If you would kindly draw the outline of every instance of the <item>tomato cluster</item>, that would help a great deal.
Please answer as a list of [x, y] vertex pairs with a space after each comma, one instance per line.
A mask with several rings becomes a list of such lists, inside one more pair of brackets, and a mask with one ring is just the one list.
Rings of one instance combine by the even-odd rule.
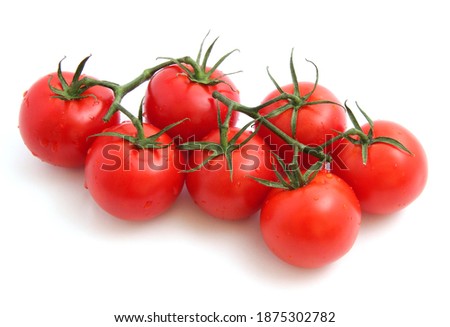
[[[255, 107], [249, 107], [240, 103], [239, 91], [228, 76], [216, 68], [233, 50], [211, 67], [206, 65], [215, 40], [202, 58], [201, 48], [196, 61], [189, 57], [169, 58], [163, 63], [146, 70], [132, 82], [122, 85], [93, 78], [81, 73], [88, 58], [82, 61], [74, 73], [61, 71], [61, 62], [57, 71], [38, 80], [24, 95], [19, 117], [19, 128], [25, 144], [33, 155], [50, 164], [69, 168], [84, 167], [86, 187], [97, 204], [113, 216], [127, 220], [149, 220], [164, 213], [175, 201], [185, 185], [194, 203], [211, 216], [228, 220], [245, 219], [259, 212], [262, 237], [271, 251], [287, 263], [301, 267], [319, 267], [337, 260], [350, 250], [357, 237], [362, 213], [389, 214], [402, 209], [415, 200], [424, 189], [427, 178], [427, 161], [424, 149], [412, 133], [397, 123], [386, 121], [372, 121], [364, 111], [357, 107], [368, 122], [361, 126], [346, 103], [342, 104], [329, 90], [315, 82], [298, 81], [291, 58], [292, 83], [280, 87], [269, 73], [276, 88]], [[149, 83], [137, 117], [121, 105], [122, 98], [144, 82]], [[239, 115], [245, 115], [251, 120], [244, 127], [236, 127]], [[347, 127], [347, 116], [353, 126]]]

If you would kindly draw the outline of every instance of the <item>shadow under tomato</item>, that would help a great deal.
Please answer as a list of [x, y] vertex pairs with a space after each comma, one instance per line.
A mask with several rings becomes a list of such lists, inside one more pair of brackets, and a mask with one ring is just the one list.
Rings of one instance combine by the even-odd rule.
[[266, 282], [270, 280], [287, 285], [293, 283], [310, 283], [315, 280], [323, 279], [323, 275], [330, 273], [333, 269], [334, 264], [316, 269], [304, 269], [287, 264], [270, 252], [261, 235], [259, 224], [259, 212], [246, 219], [234, 221], [224, 220], [209, 216], [196, 206], [185, 189], [174, 207], [169, 211], [170, 219], [176, 220], [176, 227], [187, 231], [187, 238], [192, 237], [198, 242], [218, 252], [223, 260], [228, 261], [230, 266], [236, 266], [254, 276]]
[[385, 230], [392, 228], [392, 226], [398, 223], [403, 219], [405, 219], [408, 217], [405, 217], [407, 212], [406, 210], [402, 210], [395, 213], [384, 215], [373, 214], [363, 213], [362, 216], [359, 237], [362, 235], [368, 235], [377, 234]]

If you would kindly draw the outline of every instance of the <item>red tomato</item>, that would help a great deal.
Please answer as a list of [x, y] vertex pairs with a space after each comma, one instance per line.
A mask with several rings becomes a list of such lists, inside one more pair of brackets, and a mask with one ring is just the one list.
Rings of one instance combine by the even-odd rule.
[[[428, 169], [425, 151], [415, 136], [405, 128], [398, 124], [387, 121], [374, 121], [373, 138], [383, 136], [395, 139], [404, 145], [413, 155], [386, 143], [372, 143], [368, 149], [368, 159], [365, 166], [362, 161], [361, 146], [345, 140], [335, 150], [333, 154], [334, 161], [331, 166], [332, 171], [346, 181], [354, 190], [361, 203], [362, 210], [368, 213], [381, 214], [387, 214], [395, 212], [405, 207], [417, 198], [425, 187]], [[361, 127], [366, 134], [370, 126], [367, 124]]]
[[[200, 208], [212, 216], [223, 219], [232, 220], [247, 218], [259, 210], [270, 188], [261, 184], [250, 177], [251, 176], [267, 180], [275, 180], [276, 177], [272, 167], [271, 157], [268, 147], [261, 138], [255, 135], [250, 141], [232, 152], [232, 165], [233, 169], [232, 180], [230, 178], [230, 171], [224, 155], [220, 155], [198, 170], [188, 173], [186, 179], [186, 185], [191, 197]], [[204, 161], [211, 153], [206, 150], [194, 150], [189, 157], [189, 167], [194, 168]], [[203, 141], [220, 143], [219, 130], [210, 133]], [[230, 128], [228, 135], [229, 140], [238, 132], [239, 128]], [[237, 139], [237, 144], [243, 142], [251, 133], [246, 132]]]
[[[99, 86], [92, 87], [85, 91], [82, 95], [90, 95], [84, 98], [73, 100], [62, 100], [54, 97], [55, 95], [49, 87], [49, 77], [52, 86], [58, 89], [62, 88], [56, 73], [54, 73], [43, 77], [33, 84], [29, 90], [24, 94], [19, 117], [19, 128], [24, 142], [33, 155], [50, 164], [66, 167], [83, 167], [88, 148], [93, 141], [89, 136], [100, 132], [106, 128], [118, 124], [120, 119], [119, 113], [115, 114], [106, 124], [102, 119], [114, 100], [113, 92], [107, 88]], [[67, 82], [71, 81], [74, 74], [70, 72], [62, 72]]]
[[[343, 132], [346, 127], [347, 116], [344, 109], [338, 105], [332, 104], [322, 104], [308, 105], [306, 104], [299, 109], [297, 119], [297, 129], [295, 137], [298, 141], [306, 145], [316, 146], [325, 143], [328, 139], [337, 135], [336, 131]], [[291, 145], [289, 145], [265, 126], [261, 126], [259, 133], [279, 156], [287, 163], [292, 162], [293, 154], [293, 150]], [[291, 122], [293, 113], [293, 109], [291, 108], [276, 116], [268, 120], [279, 128], [285, 133], [293, 137]], [[328, 89], [318, 84], [316, 88], [306, 103], [325, 100], [339, 103], [339, 101]], [[266, 115], [289, 102], [286, 100], [282, 100], [263, 108], [259, 114]], [[314, 83], [306, 82], [298, 82], [301, 97], [313, 91]], [[318, 160], [311, 155], [301, 154], [301, 167], [308, 168]], [[263, 103], [275, 98], [281, 94], [278, 90], [273, 90], [263, 101]], [[288, 94], [294, 94], [294, 85], [290, 84], [281, 88]]]
[[281, 259], [294, 266], [309, 268], [321, 267], [338, 259], [348, 252], [355, 242], [359, 229], [361, 218], [361, 213], [359, 203], [351, 187], [338, 177], [322, 170], [309, 184], [294, 190], [273, 189], [269, 194], [261, 210], [260, 224], [263, 237], [270, 250]]
[[[183, 163], [181, 153], [172, 145], [159, 149], [145, 149], [137, 148], [129, 142], [118, 137], [108, 136], [98, 136], [88, 152], [85, 169], [85, 184], [90, 193], [99, 206], [112, 215], [125, 220], [146, 220], [158, 216], [169, 208], [177, 198], [184, 184]], [[108, 129], [104, 132], [115, 132], [132, 136], [136, 136], [135, 128], [129, 121]], [[144, 124], [144, 130], [146, 137], [156, 134], [160, 130], [152, 125]], [[168, 135], [164, 134], [155, 141], [165, 144], [170, 144], [172, 140]]]
[[[171, 129], [167, 133], [174, 138], [180, 135], [183, 141], [189, 141], [200, 140], [213, 130], [218, 128], [217, 115], [217, 110], [220, 110], [222, 121], [225, 119], [228, 108], [223, 104], [212, 98], [212, 92], [217, 91], [228, 97], [234, 101], [239, 102], [239, 93], [230, 79], [221, 72], [217, 70], [211, 76], [212, 79], [220, 79], [224, 82], [214, 85], [206, 85], [197, 83], [191, 81], [183, 70], [178, 65], [173, 65], [162, 69], [155, 74], [149, 81], [145, 97], [144, 108], [144, 114], [148, 122], [153, 124], [161, 129], [173, 123], [180, 121], [186, 118], [190, 119]], [[238, 112], [233, 112], [230, 121], [230, 126], [235, 126], [238, 116]]]

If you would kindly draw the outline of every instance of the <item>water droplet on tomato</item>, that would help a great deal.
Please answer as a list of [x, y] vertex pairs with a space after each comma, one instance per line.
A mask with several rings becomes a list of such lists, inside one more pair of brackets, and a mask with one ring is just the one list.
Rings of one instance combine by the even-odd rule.
[[57, 152], [59, 148], [59, 147], [58, 143], [54, 142], [50, 144], [52, 145], [51, 146], [50, 148], [52, 152]]
[[48, 147], [49, 143], [49, 141], [45, 139], [40, 139], [39, 142], [42, 147]]

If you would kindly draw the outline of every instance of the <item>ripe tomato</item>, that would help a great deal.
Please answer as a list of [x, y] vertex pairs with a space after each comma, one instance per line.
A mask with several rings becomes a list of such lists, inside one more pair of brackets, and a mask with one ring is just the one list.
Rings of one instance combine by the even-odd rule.
[[[173, 65], [162, 69], [155, 74], [149, 81], [145, 97], [144, 108], [144, 115], [149, 122], [161, 129], [171, 124], [186, 118], [189, 118], [185, 122], [171, 129], [167, 133], [173, 138], [179, 136], [185, 141], [192, 141], [201, 139], [213, 130], [218, 128], [217, 115], [217, 110], [220, 110], [222, 121], [225, 119], [228, 108], [223, 104], [212, 98], [212, 93], [216, 91], [220, 92], [234, 101], [239, 102], [239, 93], [231, 80], [217, 69], [211, 76], [212, 79], [220, 79], [224, 82], [213, 85], [206, 85], [191, 81], [184, 71], [178, 65]], [[230, 126], [235, 126], [238, 116], [237, 112], [233, 112], [230, 122]], [[209, 67], [205, 70], [209, 71]]]
[[[276, 177], [272, 167], [271, 157], [268, 147], [260, 137], [255, 134], [251, 140], [232, 152], [232, 181], [230, 177], [230, 170], [224, 155], [220, 155], [209, 162], [201, 168], [187, 174], [186, 185], [191, 197], [200, 208], [212, 216], [223, 219], [234, 220], [246, 218], [255, 213], [259, 210], [270, 188], [261, 184], [249, 176], [267, 180], [275, 180]], [[190, 154], [188, 164], [191, 169], [203, 162], [211, 153], [206, 150], [195, 150]], [[207, 135], [203, 140], [220, 144], [220, 132], [216, 130]], [[236, 145], [241, 143], [252, 133], [244, 132], [237, 140]], [[237, 128], [230, 128], [228, 134], [228, 141], [240, 130]]]
[[270, 250], [281, 259], [292, 265], [308, 268], [321, 267], [338, 259], [348, 252], [356, 239], [359, 229], [361, 218], [361, 212], [359, 203], [351, 187], [338, 177], [322, 170], [307, 185], [294, 190], [273, 189], [269, 194], [262, 208], [260, 216], [260, 225], [263, 237]]
[[[369, 145], [367, 163], [363, 164], [362, 159], [361, 146], [345, 140], [336, 148], [332, 155], [334, 160], [331, 165], [332, 171], [346, 181], [354, 190], [361, 203], [362, 210], [368, 213], [379, 214], [387, 214], [395, 212], [405, 207], [417, 198], [425, 187], [428, 169], [425, 151], [417, 139], [412, 133], [402, 126], [393, 122], [385, 121], [374, 121], [373, 138], [380, 137], [389, 137], [398, 141], [406, 147], [413, 155], [386, 143], [374, 143]], [[362, 130], [367, 133], [370, 128], [369, 124], [362, 126]]]
[[[83, 167], [87, 151], [92, 141], [88, 136], [101, 132], [105, 128], [118, 124], [120, 119], [120, 113], [116, 113], [106, 124], [102, 119], [114, 100], [113, 92], [108, 88], [97, 86], [87, 89], [82, 95], [87, 97], [74, 100], [64, 100], [54, 97], [55, 95], [49, 87], [49, 79], [52, 86], [58, 89], [62, 88], [61, 84], [56, 73], [54, 73], [43, 77], [33, 84], [24, 94], [19, 117], [19, 128], [24, 142], [33, 155], [48, 163], [58, 166], [69, 167]], [[71, 81], [74, 74], [70, 72], [62, 72], [66, 81]]]
[[[125, 220], [146, 220], [158, 216], [169, 208], [177, 198], [184, 184], [183, 161], [180, 151], [173, 145], [157, 149], [146, 149], [138, 148], [129, 142], [115, 136], [98, 136], [92, 145], [87, 155], [85, 169], [85, 184], [90, 193], [99, 206], [112, 215]], [[136, 136], [136, 128], [129, 122], [125, 122], [104, 131], [120, 133], [127, 135]], [[157, 134], [160, 130], [152, 125], [144, 124], [145, 137]], [[165, 145], [170, 144], [172, 140], [168, 135], [163, 134], [155, 141]]]
[[[297, 119], [297, 128], [295, 138], [300, 142], [306, 145], [316, 146], [325, 143], [328, 139], [337, 135], [337, 131], [342, 132], [345, 130], [347, 117], [343, 108], [335, 104], [323, 103], [325, 104], [304, 105], [299, 109]], [[259, 133], [277, 154], [287, 163], [292, 162], [293, 156], [293, 150], [291, 145], [289, 145], [265, 126], [261, 126]], [[282, 113], [268, 120], [279, 128], [285, 133], [293, 137], [291, 122], [294, 109], [290, 108]], [[327, 89], [321, 85], [317, 85], [314, 91], [308, 99], [307, 103], [326, 100], [339, 104], [339, 100]], [[281, 100], [260, 110], [260, 115], [266, 115], [278, 108], [284, 105], [288, 104], [288, 100]], [[303, 168], [308, 168], [318, 160], [315, 157], [305, 154], [300, 155], [301, 161], [300, 163]], [[314, 89], [314, 83], [306, 82], [298, 82], [301, 97], [309, 93]], [[275, 98], [281, 94], [278, 90], [273, 90], [263, 101], [263, 103]], [[294, 85], [290, 84], [281, 88], [288, 94], [294, 94]]]

